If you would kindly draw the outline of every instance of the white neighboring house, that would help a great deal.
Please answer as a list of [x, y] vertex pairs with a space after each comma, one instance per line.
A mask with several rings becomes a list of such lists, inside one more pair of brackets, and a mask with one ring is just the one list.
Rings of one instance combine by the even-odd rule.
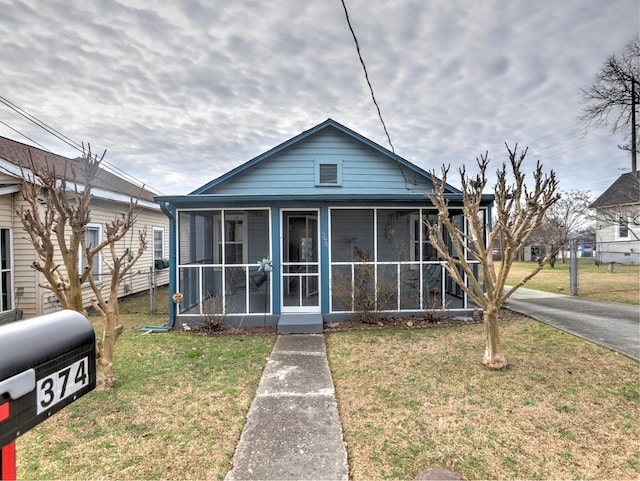
[[624, 264], [640, 264], [640, 175], [638, 171], [622, 174], [602, 195], [600, 195], [589, 207], [596, 209], [596, 259], [600, 262], [605, 263], [614, 262]]
[[[20, 193], [20, 185], [24, 181], [21, 167], [30, 175], [29, 158], [41, 166], [54, 166], [57, 174], [66, 172], [69, 186], [73, 185], [70, 166], [78, 163], [78, 159], [70, 159], [0, 136], [0, 321], [15, 318], [16, 311], [28, 318], [59, 309], [56, 296], [50, 291], [40, 286], [46, 279], [30, 266], [38, 258], [16, 211], [16, 207], [27, 204]], [[87, 239], [93, 244], [101, 240], [105, 223], [125, 213], [131, 198], [138, 198], [139, 214], [134, 228], [119, 246], [122, 251], [125, 247], [138, 248], [138, 231], [146, 226], [147, 249], [125, 281], [121, 283], [120, 297], [149, 289], [150, 273], [154, 274], [156, 285], [168, 284], [168, 263], [164, 262], [168, 257], [169, 222], [166, 216], [153, 200], [154, 193], [130, 182], [117, 175], [102, 169], [92, 185], [91, 220], [86, 233]], [[94, 265], [95, 272], [106, 276], [108, 268], [101, 257]], [[88, 285], [85, 291], [86, 306], [90, 305], [91, 291]], [[42, 203], [46, 204], [46, 193], [42, 193]]]

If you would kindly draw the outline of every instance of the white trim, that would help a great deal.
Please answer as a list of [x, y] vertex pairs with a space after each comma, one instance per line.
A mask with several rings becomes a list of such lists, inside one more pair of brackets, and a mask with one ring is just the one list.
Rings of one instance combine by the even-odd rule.
[[165, 231], [164, 227], [157, 227], [153, 226], [153, 234], [152, 257], [152, 268], [156, 269], [155, 268], [155, 261], [157, 260], [156, 256], [155, 241], [155, 232], [162, 232], [162, 249], [161, 247], [162, 253], [160, 259], [163, 259], [165, 254]]
[[[96, 223], [89, 223], [85, 226], [87, 230], [85, 233], [85, 241], [86, 239], [86, 232], [90, 229], [94, 229], [98, 231], [98, 242], [102, 242], [103, 238], [103, 225]], [[103, 271], [102, 252], [98, 252], [96, 255], [98, 263], [98, 271], [97, 273], [98, 277], [102, 275]], [[79, 274], [83, 272], [84, 266], [84, 255], [82, 251], [82, 245], [78, 253], [79, 257]], [[94, 267], [96, 261], [94, 259]]]
[[[615, 227], [615, 239], [621, 241], [626, 241], [631, 239], [631, 232], [630, 232], [632, 225], [632, 219], [630, 216], [620, 213], [617, 220], [614, 225]], [[624, 220], [626, 225], [627, 235], [625, 236], [621, 236], [620, 233], [622, 222]]]
[[[8, 263], [9, 267], [6, 269], [2, 269], [0, 264], [0, 276], [2, 272], [9, 272], [9, 287], [8, 292], [10, 299], [9, 306], [0, 305], [0, 312], [4, 312], [11, 311], [16, 305], [16, 292], [14, 274], [14, 256], [13, 233], [13, 229], [10, 227], [0, 227], [0, 231], [4, 230], [8, 230], [8, 258], [9, 256]], [[0, 277], [0, 287], [4, 288], [3, 284]], [[2, 292], [2, 289], [0, 289], [0, 296]], [[1, 255], [1, 248], [0, 253]]]
[[20, 186], [16, 184], [12, 185], [7, 185], [0, 187], [0, 196], [2, 196], [15, 193], [20, 192]]
[[[281, 264], [277, 270], [280, 274], [280, 308], [282, 314], [293, 313], [321, 313], [321, 307], [322, 284], [321, 271], [321, 257], [322, 251], [320, 247], [320, 208], [279, 208], [280, 224], [280, 234], [279, 238], [280, 260]], [[284, 212], [303, 213], [307, 214], [311, 212], [315, 213], [316, 226], [315, 239], [315, 243], [317, 254], [317, 261], [305, 262], [301, 263], [307, 266], [316, 266], [317, 273], [308, 273], [303, 276], [308, 277], [316, 276], [318, 284], [317, 295], [317, 305], [309, 306], [285, 306], [284, 303], [285, 298], [284, 249], [283, 243], [285, 238], [285, 230]], [[298, 277], [303, 277], [302, 272]]]
[[[19, 166], [5, 159], [0, 157], [0, 170], [5, 172], [23, 181], [41, 184], [35, 180], [35, 176], [31, 170], [25, 167], [21, 170]], [[97, 197], [104, 200], [108, 200], [125, 203], [127, 204], [131, 202], [132, 196], [100, 188], [92, 187], [91, 192]], [[138, 206], [154, 210], [160, 210], [160, 206], [154, 202], [139, 199], [137, 202]], [[68, 190], [73, 191], [77, 186], [80, 193], [85, 185], [67, 180]]]

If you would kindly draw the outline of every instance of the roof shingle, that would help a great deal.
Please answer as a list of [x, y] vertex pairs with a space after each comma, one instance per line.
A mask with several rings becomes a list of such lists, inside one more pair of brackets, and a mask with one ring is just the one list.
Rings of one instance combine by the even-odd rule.
[[[4, 137], [0, 137], [0, 158], [22, 168], [29, 169], [29, 158], [31, 157], [36, 165], [40, 167], [47, 165], [54, 168], [58, 176], [64, 176], [69, 181], [73, 181], [72, 166], [76, 171], [78, 182], [82, 182], [81, 166], [78, 159], [71, 159]], [[101, 168], [91, 187], [105, 190], [143, 200], [154, 202], [154, 193]]]
[[636, 204], [640, 203], [640, 172], [630, 172], [621, 175], [611, 186], [592, 203], [590, 207], [594, 208], [598, 208], [622, 205]]

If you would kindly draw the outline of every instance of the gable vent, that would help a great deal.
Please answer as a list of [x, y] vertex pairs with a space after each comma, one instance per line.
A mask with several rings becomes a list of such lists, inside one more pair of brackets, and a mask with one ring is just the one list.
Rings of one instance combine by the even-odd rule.
[[321, 164], [319, 167], [319, 184], [338, 184], [338, 164]]

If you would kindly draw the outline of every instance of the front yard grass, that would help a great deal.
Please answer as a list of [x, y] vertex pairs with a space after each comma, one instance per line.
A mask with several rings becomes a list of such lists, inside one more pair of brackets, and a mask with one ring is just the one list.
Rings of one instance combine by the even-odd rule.
[[116, 345], [115, 368], [118, 378], [115, 389], [108, 392], [93, 392], [73, 403], [17, 440], [16, 448], [18, 479], [222, 479], [228, 470], [263, 368], [275, 339], [273, 335], [243, 335], [220, 337], [202, 337], [171, 332], [164, 334], [141, 334], [132, 329], [146, 324], [159, 325], [164, 324], [165, 316], [121, 316], [127, 327]]
[[507, 371], [494, 372], [484, 369], [480, 362], [484, 347], [483, 325], [414, 330], [341, 332], [327, 335], [328, 350], [348, 452], [351, 478], [355, 480], [413, 479], [418, 470], [429, 467], [444, 467], [467, 479], [635, 479], [640, 476], [640, 366], [637, 362], [531, 320], [515, 319], [501, 324], [503, 347], [511, 366]]

